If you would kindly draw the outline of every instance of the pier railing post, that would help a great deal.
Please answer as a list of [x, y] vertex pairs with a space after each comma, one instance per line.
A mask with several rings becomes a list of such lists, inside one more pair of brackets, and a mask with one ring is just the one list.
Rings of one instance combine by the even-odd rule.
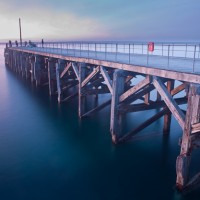
[[115, 70], [114, 74], [113, 75], [113, 91], [111, 105], [111, 112], [110, 125], [110, 129], [112, 137], [112, 140], [114, 144], [118, 143], [118, 141], [121, 135], [121, 130], [122, 126], [121, 121], [122, 117], [120, 113], [119, 115], [118, 109], [119, 99], [120, 95], [124, 92], [124, 83], [125, 79], [123, 75], [123, 70]]
[[[176, 166], [177, 179], [176, 182], [178, 189], [183, 190], [193, 186], [194, 182], [196, 185], [198, 181], [199, 184], [199, 175], [192, 179], [192, 181], [189, 181], [189, 172], [191, 157], [192, 150], [200, 144], [199, 134], [200, 130], [200, 85], [196, 84], [190, 84], [190, 86], [188, 98], [188, 105], [186, 115], [185, 123], [182, 140], [181, 145], [181, 151], [179, 156], [177, 157]], [[198, 142], [198, 145], [194, 144]]]

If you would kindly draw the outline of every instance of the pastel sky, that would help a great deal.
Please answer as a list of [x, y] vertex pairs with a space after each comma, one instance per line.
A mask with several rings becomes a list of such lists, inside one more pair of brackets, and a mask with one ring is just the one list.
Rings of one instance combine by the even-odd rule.
[[21, 18], [22, 22], [22, 28], [23, 38], [30, 39], [39, 39], [43, 38], [46, 40], [54, 39], [61, 40], [141, 40], [145, 41], [149, 40], [166, 41], [200, 41], [200, 27], [199, 23], [200, 5], [200, 0], [0, 0], [0, 39], [12, 39], [19, 38], [19, 34], [18, 19]]

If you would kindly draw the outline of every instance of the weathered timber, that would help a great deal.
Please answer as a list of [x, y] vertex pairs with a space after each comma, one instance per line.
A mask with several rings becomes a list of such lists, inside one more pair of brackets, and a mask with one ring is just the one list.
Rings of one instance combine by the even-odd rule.
[[142, 124], [135, 128], [131, 131], [120, 138], [119, 141], [120, 143], [129, 140], [139, 132], [154, 122], [160, 118], [164, 115], [169, 112], [168, 108], [164, 108], [163, 110], [159, 112], [149, 119], [142, 123]]
[[113, 94], [112, 84], [112, 80], [110, 79], [109, 75], [106, 70], [103, 66], [100, 66], [100, 70], [103, 77], [107, 86], [110, 91], [111, 95]]
[[118, 63], [114, 62], [101, 60], [97, 60], [92, 58], [85, 58], [70, 56], [65, 56], [58, 53], [58, 54], [42, 52], [26, 49], [22, 49], [18, 48], [20, 49], [15, 49], [15, 51], [21, 51], [26, 52], [32, 54], [36, 54], [44, 56], [49, 57], [60, 59], [62, 59], [74, 62], [86, 63], [98, 66], [102, 66], [111, 68], [116, 69], [121, 69], [126, 71], [131, 72], [148, 75], [161, 77], [171, 79], [178, 80], [191, 83], [200, 83], [200, 76], [199, 74], [195, 74], [166, 69], [152, 68], [154, 67], [148, 66], [149, 67], [135, 65], [131, 64]]
[[120, 102], [124, 101], [125, 100], [133, 94], [140, 90], [149, 84], [151, 80], [150, 76], [147, 76], [146, 78], [139, 83], [133, 87], [131, 88], [120, 96]]
[[193, 147], [193, 139], [195, 142], [195, 134], [192, 134], [193, 125], [195, 124], [199, 124], [200, 122], [200, 96], [198, 93], [198, 91], [200, 87], [200, 85], [195, 84], [191, 84], [190, 86], [188, 98], [188, 104], [185, 121], [182, 140], [181, 145], [181, 151], [179, 156], [177, 157], [176, 166], [177, 179], [176, 182], [178, 189], [183, 190], [186, 188], [191, 186], [191, 185], [199, 183], [199, 179], [197, 175], [197, 177], [192, 179], [193, 181], [188, 184], [189, 180], [189, 171], [191, 159], [191, 155]]
[[[78, 114], [81, 119], [82, 116], [85, 112], [85, 98], [86, 98], [82, 93], [82, 82], [85, 78], [86, 74], [86, 67], [85, 63], [79, 63], [79, 69], [78, 73], [77, 78], [79, 77], [79, 81], [78, 96], [79, 94], [78, 99], [78, 105], [79, 103], [78, 110]], [[72, 66], [76, 66], [74, 65], [72, 64]]]
[[[171, 119], [171, 115], [173, 114], [169, 113], [165, 115], [164, 116], [164, 123], [163, 132], [164, 134], [168, 134], [170, 131]], [[173, 90], [174, 86], [174, 80], [168, 80], [167, 83], [167, 90], [169, 93], [170, 95], [172, 90]]]
[[89, 111], [82, 115], [84, 116], [81, 117], [85, 117], [90, 116], [98, 111], [102, 110], [102, 109], [111, 104], [111, 100], [109, 100], [96, 107]]
[[114, 72], [113, 79], [113, 91], [111, 107], [111, 114], [110, 125], [110, 129], [112, 137], [112, 142], [116, 144], [121, 136], [121, 130], [122, 126], [121, 121], [122, 116], [118, 111], [118, 105], [120, 101], [120, 94], [121, 96], [124, 90], [124, 83], [125, 79], [123, 74], [123, 70], [117, 70]]
[[72, 67], [77, 78], [79, 81], [79, 71], [76, 63], [74, 61], [72, 64]]
[[73, 99], [74, 97], [78, 96], [78, 92], [76, 92], [70, 95], [61, 101], [64, 102], [69, 101]]
[[94, 68], [93, 72], [91, 73], [82, 81], [81, 86], [82, 87], [83, 87], [96, 75], [99, 71], [99, 66], [95, 67], [97, 68]]
[[178, 86], [172, 90], [171, 91], [171, 95], [173, 96], [184, 90], [186, 86], [186, 83], [182, 83], [182, 84]]
[[[142, 111], [155, 109], [162, 108], [166, 107], [166, 105], [164, 101], [162, 100], [163, 101], [158, 101], [152, 102], [148, 104], [142, 103], [126, 105], [123, 105], [123, 104], [119, 106], [119, 112], [124, 113], [133, 112], [137, 112]], [[184, 98], [180, 98], [174, 99], [175, 101], [178, 105], [185, 104], [187, 103], [187, 98], [183, 97]]]
[[184, 123], [185, 117], [183, 113], [174, 100], [170, 94], [167, 90], [166, 86], [163, 83], [158, 77], [154, 77], [153, 82], [153, 84], [162, 97], [165, 102], [167, 106], [179, 123], [179, 124], [183, 130], [184, 127]]
[[60, 76], [60, 78], [64, 78], [63, 77], [67, 72], [72, 65], [72, 63], [70, 61], [66, 66], [62, 72]]

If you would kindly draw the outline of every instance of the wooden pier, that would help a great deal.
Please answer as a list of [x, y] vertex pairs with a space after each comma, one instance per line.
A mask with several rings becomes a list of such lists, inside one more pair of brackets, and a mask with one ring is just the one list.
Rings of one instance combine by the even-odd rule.
[[[176, 184], [179, 191], [188, 190], [200, 184], [200, 172], [193, 177], [189, 175], [190, 169], [191, 155], [193, 150], [200, 147], [200, 67], [197, 66], [200, 61], [199, 57], [195, 56], [200, 52], [195, 52], [194, 58], [190, 58], [186, 61], [190, 64], [194, 62], [188, 71], [186, 67], [182, 70], [181, 66], [169, 68], [169, 51], [168, 54], [168, 66], [152, 67], [149, 59], [153, 60], [155, 59], [162, 60], [167, 57], [163, 54], [158, 58], [154, 55], [138, 55], [130, 54], [130, 44], [128, 45], [129, 53], [119, 54], [107, 51], [103, 53], [97, 50], [96, 43], [93, 50], [83, 50], [80, 43], [80, 48], [67, 48], [47, 46], [34, 48], [30, 47], [9, 47], [5, 48], [5, 63], [7, 67], [38, 86], [48, 84], [49, 91], [49, 95], [57, 95], [59, 103], [69, 101], [78, 95], [78, 114], [80, 118], [92, 115], [111, 104], [110, 127], [110, 131], [112, 140], [115, 144], [124, 142], [131, 139], [142, 130], [163, 116], [164, 122], [163, 133], [168, 135], [170, 131], [171, 115], [177, 120], [183, 132], [182, 138], [180, 140], [180, 154], [177, 158], [176, 165], [176, 171], [177, 175]], [[158, 112], [146, 121], [142, 121], [139, 126], [133, 128], [132, 132], [124, 133], [122, 127], [122, 120], [125, 114], [129, 112], [134, 112], [145, 111], [159, 108]], [[86, 97], [93, 94], [97, 99], [99, 94], [105, 94], [111, 98], [89, 110], [86, 110]], [[142, 65], [131, 63], [132, 56], [137, 56], [142, 58], [147, 57], [147, 65]], [[123, 62], [115, 58], [123, 55], [127, 60]], [[187, 109], [183, 111], [179, 105], [187, 104]], [[180, 63], [185, 61], [180, 59]], [[75, 46], [79, 45], [76, 42]], [[157, 95], [155, 96], [155, 90]]]

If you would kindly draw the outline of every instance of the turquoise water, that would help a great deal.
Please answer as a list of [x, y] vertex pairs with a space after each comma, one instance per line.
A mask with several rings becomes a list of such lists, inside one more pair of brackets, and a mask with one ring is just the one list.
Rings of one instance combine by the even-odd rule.
[[[125, 199], [144, 200], [149, 199], [176, 200], [199, 199], [200, 195], [200, 190], [197, 190], [190, 194], [184, 196], [176, 192], [174, 188], [176, 179], [175, 162], [180, 150], [178, 144], [178, 140], [181, 135], [181, 131], [177, 123], [173, 120], [170, 136], [162, 136], [162, 126], [163, 120], [158, 121], [151, 126], [144, 130], [140, 137], [134, 141], [119, 145], [112, 145], [109, 129], [109, 108], [103, 110], [92, 117], [84, 119], [80, 121], [77, 116], [77, 99], [59, 106], [56, 99], [48, 97], [48, 87], [37, 88], [31, 85], [30, 81], [26, 81], [11, 71], [5, 68], [3, 56], [3, 46], [0, 51], [0, 145], [0, 200], [38, 200], [42, 199], [55, 200], [72, 200], [76, 199], [95, 200], [100, 200], [107, 199], [112, 200]], [[127, 115], [125, 128], [129, 129], [157, 111], [148, 112], [136, 113]], [[192, 173], [200, 171], [200, 164], [198, 161], [200, 154], [197, 150], [194, 156], [191, 171]]]

